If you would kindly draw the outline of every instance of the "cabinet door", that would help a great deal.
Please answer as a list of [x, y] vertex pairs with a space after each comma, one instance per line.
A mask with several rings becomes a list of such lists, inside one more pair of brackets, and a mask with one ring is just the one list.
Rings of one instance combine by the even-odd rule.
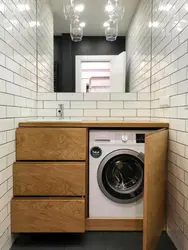
[[86, 160], [86, 154], [87, 148], [86, 150], [87, 136], [87, 130], [83, 128], [18, 128], [16, 132], [16, 153], [18, 161], [31, 160], [75, 160]]
[[164, 227], [165, 223], [166, 207], [166, 180], [167, 164], [168, 134], [168, 130], [163, 129], [151, 133], [146, 136], [145, 141], [145, 162], [144, 199], [144, 220], [143, 225], [144, 229], [143, 242], [143, 250], [155, 250], [162, 231]]

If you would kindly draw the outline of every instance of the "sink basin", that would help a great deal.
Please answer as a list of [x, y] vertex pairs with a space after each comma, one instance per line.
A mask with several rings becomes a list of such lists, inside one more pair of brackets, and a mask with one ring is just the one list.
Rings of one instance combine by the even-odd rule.
[[65, 119], [59, 120], [61, 119], [54, 120], [56, 119], [48, 119], [50, 120], [44, 119], [37, 119], [33, 120], [28, 120], [28, 122], [80, 122], [83, 120], [81, 119], [75, 119], [73, 120]]

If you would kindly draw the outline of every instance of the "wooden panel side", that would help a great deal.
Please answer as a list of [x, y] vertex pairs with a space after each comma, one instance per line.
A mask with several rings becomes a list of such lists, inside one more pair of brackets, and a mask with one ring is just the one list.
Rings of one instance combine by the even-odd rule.
[[82, 128], [18, 128], [16, 134], [16, 150], [17, 160], [86, 160], [86, 129]]
[[85, 196], [85, 163], [79, 162], [50, 162], [42, 163], [38, 162], [29, 163], [25, 162], [19, 163], [19, 162], [14, 164], [13, 169], [13, 190], [14, 196]]
[[12, 213], [11, 214], [11, 223], [12, 227], [11, 229], [13, 233], [23, 233], [46, 232], [85, 232], [85, 199], [46, 199], [42, 198], [38, 199], [37, 198], [29, 199], [25, 199], [13, 198], [11, 204]]
[[144, 227], [143, 246], [143, 250], [155, 250], [161, 233], [164, 227], [166, 214], [166, 174], [167, 166], [168, 134], [168, 130], [163, 129], [147, 135], [145, 141], [145, 169], [144, 192]]
[[90, 155], [89, 150], [89, 129], [87, 129], [86, 144], [87, 151], [86, 152], [86, 162], [85, 175], [86, 193], [85, 197], [86, 205], [86, 218], [90, 217], [89, 216], [89, 153]]
[[86, 220], [86, 230], [89, 231], [142, 231], [143, 229], [143, 219], [125, 219], [121, 218], [117, 219], [109, 218], [89, 218], [87, 219]]

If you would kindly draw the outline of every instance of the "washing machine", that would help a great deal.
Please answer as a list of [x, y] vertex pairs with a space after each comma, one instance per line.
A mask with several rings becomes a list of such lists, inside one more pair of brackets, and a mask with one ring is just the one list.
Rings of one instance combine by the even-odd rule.
[[143, 218], [143, 203], [144, 181], [144, 149], [145, 135], [152, 131], [144, 130], [90, 130], [89, 137], [89, 218]]

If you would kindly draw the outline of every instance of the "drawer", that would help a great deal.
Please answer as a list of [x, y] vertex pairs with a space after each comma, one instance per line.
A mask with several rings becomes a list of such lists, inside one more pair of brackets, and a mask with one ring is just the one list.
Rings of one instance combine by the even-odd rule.
[[29, 163], [25, 162], [20, 163], [15, 163], [13, 167], [13, 188], [14, 196], [83, 196], [85, 195], [86, 167], [84, 162], [44, 162], [46, 163], [38, 162]]
[[68, 199], [58, 198], [13, 198], [11, 204], [11, 229], [13, 233], [53, 232], [85, 232], [85, 200], [81, 198], [66, 198]]
[[83, 128], [18, 128], [16, 132], [16, 154], [17, 160], [86, 160], [87, 148], [87, 129]]

